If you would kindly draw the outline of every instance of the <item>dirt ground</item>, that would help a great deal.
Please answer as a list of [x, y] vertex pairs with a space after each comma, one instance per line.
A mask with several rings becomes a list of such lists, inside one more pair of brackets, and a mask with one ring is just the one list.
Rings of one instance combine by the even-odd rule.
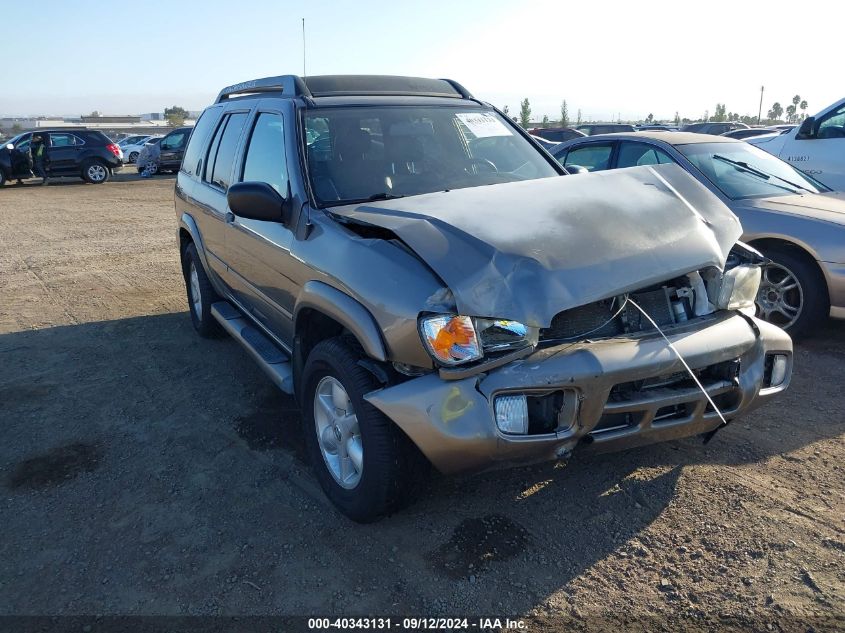
[[722, 630], [728, 625], [761, 631], [845, 629], [845, 323], [833, 322], [797, 347], [793, 385], [778, 401], [729, 426], [704, 447], [697, 438], [604, 456], [462, 478], [434, 477], [417, 504], [374, 525], [355, 525], [328, 507], [304, 463], [296, 403], [278, 392], [233, 340], [203, 341], [192, 331], [178, 262], [171, 176], [144, 181], [126, 173], [99, 187], [78, 182], [3, 187], [0, 203], [0, 614], [332, 615], [488, 615], [526, 618], [530, 630], [617, 628]]

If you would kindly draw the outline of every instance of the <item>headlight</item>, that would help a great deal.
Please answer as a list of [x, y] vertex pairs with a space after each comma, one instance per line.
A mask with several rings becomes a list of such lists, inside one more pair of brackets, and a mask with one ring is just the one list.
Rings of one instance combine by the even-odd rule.
[[538, 328], [529, 328], [519, 322], [506, 320], [480, 318], [476, 319], [467, 316], [445, 315], [435, 315], [421, 318], [420, 327], [423, 340], [429, 352], [435, 360], [446, 365], [458, 365], [481, 359], [485, 352], [498, 352], [521, 348], [530, 345], [536, 345], [539, 333]]
[[733, 309], [753, 312], [755, 308], [755, 303], [761, 280], [761, 267], [757, 265], [751, 266], [740, 265], [724, 272], [721, 283], [716, 303], [717, 309]]
[[421, 319], [421, 327], [422, 337], [430, 354], [439, 362], [448, 365], [456, 365], [480, 359], [483, 355], [471, 318], [466, 316], [459, 316], [439, 315]]

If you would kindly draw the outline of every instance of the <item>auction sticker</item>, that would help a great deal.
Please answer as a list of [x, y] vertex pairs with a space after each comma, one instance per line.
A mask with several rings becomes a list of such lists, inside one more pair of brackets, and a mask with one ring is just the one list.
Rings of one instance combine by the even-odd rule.
[[456, 117], [478, 138], [502, 136], [512, 136], [511, 132], [502, 122], [498, 117], [491, 113], [479, 112], [473, 112], [471, 113], [457, 113]]

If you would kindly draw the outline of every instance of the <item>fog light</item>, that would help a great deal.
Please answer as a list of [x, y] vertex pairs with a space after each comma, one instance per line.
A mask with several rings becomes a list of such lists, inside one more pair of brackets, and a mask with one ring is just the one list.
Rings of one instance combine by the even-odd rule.
[[787, 376], [788, 360], [787, 356], [783, 354], [774, 354], [772, 357], [772, 364], [769, 387], [777, 387], [783, 384]]
[[496, 423], [500, 431], [504, 433], [526, 435], [528, 430], [528, 414], [527, 399], [525, 395], [504, 395], [499, 396], [495, 400], [495, 409]]

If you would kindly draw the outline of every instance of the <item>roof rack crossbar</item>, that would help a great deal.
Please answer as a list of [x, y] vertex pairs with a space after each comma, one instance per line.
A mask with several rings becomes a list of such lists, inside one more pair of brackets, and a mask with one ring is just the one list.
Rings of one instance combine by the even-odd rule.
[[311, 94], [305, 83], [298, 75], [284, 75], [282, 76], [260, 78], [228, 86], [221, 90], [214, 103], [219, 103], [239, 95], [267, 92], [279, 92], [292, 96], [302, 96], [310, 98]]

